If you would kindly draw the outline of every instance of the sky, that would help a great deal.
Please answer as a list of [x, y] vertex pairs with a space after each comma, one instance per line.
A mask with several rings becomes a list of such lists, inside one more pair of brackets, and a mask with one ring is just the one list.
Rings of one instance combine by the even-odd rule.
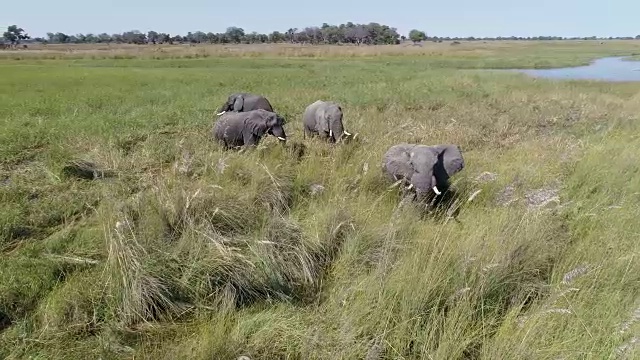
[[455, 1], [411, 0], [396, 1], [374, 0], [317, 0], [313, 1], [271, 0], [244, 0], [240, 1], [220, 0], [194, 0], [182, 2], [173, 0], [109, 0], [102, 2], [89, 2], [85, 0], [30, 0], [0, 14], [0, 27], [16, 24], [33, 37], [46, 37], [46, 32], [62, 32], [69, 35], [106, 32], [110, 34], [133, 30], [165, 32], [174, 35], [186, 35], [188, 31], [223, 32], [230, 26], [240, 27], [249, 32], [269, 33], [275, 30], [283, 32], [292, 27], [320, 26], [324, 22], [331, 24], [376, 22], [394, 27], [404, 36], [413, 28], [426, 31], [428, 36], [477, 36], [580, 36], [635, 36], [640, 34], [640, 0], [536, 0], [530, 1], [506, 0], [459, 0]]

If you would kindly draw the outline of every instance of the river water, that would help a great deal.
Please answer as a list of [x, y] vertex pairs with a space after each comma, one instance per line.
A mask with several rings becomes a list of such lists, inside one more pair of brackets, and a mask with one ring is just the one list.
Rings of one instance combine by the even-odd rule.
[[640, 61], [622, 60], [627, 57], [607, 57], [593, 61], [590, 65], [564, 68], [540, 69], [510, 69], [506, 71], [514, 71], [524, 73], [533, 77], [554, 79], [567, 80], [591, 80], [617, 82], [629, 82], [640, 81]]

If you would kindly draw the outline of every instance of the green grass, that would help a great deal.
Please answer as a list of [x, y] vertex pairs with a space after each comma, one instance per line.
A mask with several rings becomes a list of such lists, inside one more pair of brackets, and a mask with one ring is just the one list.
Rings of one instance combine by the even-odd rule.
[[[0, 358], [229, 359], [245, 354], [254, 359], [560, 359], [615, 359], [618, 349], [639, 337], [640, 266], [637, 242], [640, 231], [640, 166], [637, 161], [640, 102], [637, 84], [535, 80], [519, 74], [469, 71], [476, 68], [548, 62], [555, 45], [536, 45], [538, 56], [523, 58], [522, 51], [500, 50], [501, 55], [396, 56], [384, 58], [261, 59], [257, 58], [6, 60], [0, 61], [0, 127], [0, 324], [12, 323], [0, 332]], [[460, 144], [467, 167], [453, 179], [463, 201], [479, 189], [480, 193], [462, 207], [457, 222], [424, 216], [413, 206], [399, 206], [401, 198], [380, 173], [381, 156], [388, 147], [399, 142]], [[214, 112], [229, 93], [241, 90], [265, 94], [286, 119], [289, 143], [305, 143], [307, 152], [301, 159], [269, 137], [257, 149], [244, 153], [222, 151], [210, 138]], [[359, 134], [363, 141], [334, 146], [302, 138], [301, 115], [307, 105], [317, 99], [331, 99], [344, 105], [346, 130]], [[81, 180], [64, 175], [63, 166], [76, 157], [92, 161], [117, 174], [103, 179]], [[552, 58], [553, 65], [575, 65], [596, 54], [594, 49], [578, 47]], [[498, 174], [494, 181], [478, 181], [483, 172]], [[639, 355], [637, 344], [626, 349], [626, 358]], [[555, 195], [558, 199], [538, 208], [532, 205]], [[310, 186], [320, 184], [325, 190], [313, 195]], [[606, 48], [612, 54], [631, 51]]]

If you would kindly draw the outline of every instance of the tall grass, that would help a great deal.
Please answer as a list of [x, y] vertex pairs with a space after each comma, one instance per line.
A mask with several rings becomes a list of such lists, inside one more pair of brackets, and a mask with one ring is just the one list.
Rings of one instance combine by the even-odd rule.
[[[55, 44], [33, 45], [28, 49], [0, 51], [0, 59], [19, 61], [30, 60], [137, 60], [144, 60], [146, 66], [166, 66], [167, 62], [151, 62], [147, 60], [189, 59], [196, 60], [209, 60], [205, 63], [214, 64], [211, 60], [232, 58], [317, 60], [328, 59], [368, 59], [379, 63], [383, 61], [407, 61], [409, 57], [434, 66], [469, 68], [483, 68], [487, 67], [506, 68], [546, 68], [550, 67], [586, 65], [595, 58], [606, 55], [640, 55], [640, 44], [635, 40], [612, 40], [606, 41], [594, 40], [572, 41], [498, 41], [428, 42], [414, 45], [410, 42], [394, 45], [358, 46], [349, 44], [333, 45], [290, 44], [175, 44], [141, 45], [119, 44]], [[176, 66], [181, 66], [179, 61]]]
[[[473, 56], [452, 53], [347, 60], [323, 55], [320, 59], [242, 58], [92, 60], [4, 60], [0, 65], [0, 107], [5, 109], [0, 137], [0, 356], [4, 358], [203, 359], [237, 357], [311, 359], [455, 358], [482, 359], [633, 358], [638, 352], [640, 269], [637, 260], [639, 168], [635, 159], [640, 101], [636, 85], [589, 82], [546, 82], [515, 74], [459, 70], [462, 61], [480, 68], [492, 63], [517, 64], [528, 49], [487, 47], [494, 55], [480, 51]], [[452, 179], [457, 193], [458, 221], [426, 215], [386, 181], [380, 169], [381, 155], [396, 142], [459, 143], [467, 166]], [[253, 151], [223, 151], [210, 138], [214, 111], [229, 93], [240, 90], [263, 93], [287, 119], [287, 147], [268, 137]], [[346, 128], [362, 140], [336, 146], [302, 137], [301, 116], [306, 105], [322, 97], [343, 104]], [[68, 162], [79, 158], [96, 163], [110, 175], [95, 180], [77, 179], [63, 171]], [[553, 61], [577, 64], [597, 52], [587, 47], [571, 49]], [[553, 45], [535, 47], [550, 52], [557, 50]], [[303, 155], [294, 150], [303, 143]]]

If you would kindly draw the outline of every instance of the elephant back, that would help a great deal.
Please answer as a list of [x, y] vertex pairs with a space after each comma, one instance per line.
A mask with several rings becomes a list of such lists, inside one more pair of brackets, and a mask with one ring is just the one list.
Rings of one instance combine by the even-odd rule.
[[303, 114], [303, 123], [308, 126], [313, 128], [315, 127], [316, 119], [316, 114], [321, 105], [324, 103], [322, 100], [317, 100], [307, 106]]
[[215, 136], [220, 138], [224, 137], [225, 130], [235, 122], [240, 121], [243, 114], [234, 112], [227, 112], [220, 116], [215, 122], [213, 126], [213, 131]]

